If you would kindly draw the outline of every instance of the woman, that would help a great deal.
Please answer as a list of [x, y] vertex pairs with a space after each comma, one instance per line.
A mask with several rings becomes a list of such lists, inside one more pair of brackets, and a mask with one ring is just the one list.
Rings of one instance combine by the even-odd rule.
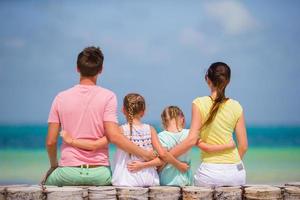
[[[206, 81], [211, 92], [210, 96], [199, 97], [194, 100], [192, 104], [192, 120], [189, 135], [186, 140], [185, 140], [170, 151], [175, 157], [177, 157], [184, 153], [194, 145], [198, 145], [202, 150], [202, 162], [196, 171], [194, 178], [196, 186], [218, 186], [225, 185], [232, 186], [245, 184], [246, 180], [246, 173], [242, 161], [243, 157], [246, 152], [248, 147], [244, 116], [241, 105], [236, 101], [225, 96], [225, 90], [230, 80], [231, 70], [227, 64], [220, 62], [216, 62], [211, 65], [208, 70], [205, 77]], [[216, 152], [212, 152], [202, 146], [203, 142], [210, 144], [227, 144], [231, 142], [233, 132], [236, 132], [237, 144], [237, 148], [225, 149]]]

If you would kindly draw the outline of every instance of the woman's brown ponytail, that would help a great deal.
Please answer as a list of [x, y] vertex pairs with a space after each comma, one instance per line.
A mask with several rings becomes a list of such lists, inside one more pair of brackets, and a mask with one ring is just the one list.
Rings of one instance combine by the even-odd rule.
[[231, 71], [229, 67], [226, 63], [221, 62], [218, 62], [211, 64], [206, 74], [205, 78], [210, 80], [215, 88], [217, 93], [217, 97], [213, 100], [213, 104], [210, 110], [208, 117], [202, 126], [203, 128], [209, 125], [214, 119], [217, 114], [219, 107], [220, 109], [221, 104], [227, 101], [228, 99], [225, 95], [225, 91], [226, 87], [230, 81]]

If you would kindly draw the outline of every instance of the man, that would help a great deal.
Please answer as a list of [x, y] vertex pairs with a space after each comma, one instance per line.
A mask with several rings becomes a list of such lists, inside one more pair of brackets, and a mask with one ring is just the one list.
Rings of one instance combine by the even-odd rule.
[[146, 160], [150, 160], [154, 158], [153, 153], [144, 150], [129, 141], [120, 131], [117, 119], [117, 99], [115, 94], [111, 91], [102, 87], [96, 86], [97, 79], [102, 71], [104, 56], [99, 48], [89, 47], [79, 53], [77, 61], [77, 70], [80, 74], [80, 80], [79, 84], [67, 90], [60, 92], [53, 101], [48, 120], [48, 133], [46, 145], [51, 166], [49, 171], [53, 171], [46, 180], [46, 185], [55, 185], [59, 186], [70, 185], [111, 185], [111, 171], [109, 166], [108, 145], [106, 145], [102, 148], [92, 151], [88, 151], [73, 147], [63, 142], [61, 149], [61, 157], [59, 165], [57, 159], [57, 143], [59, 132], [61, 128], [71, 134], [73, 138], [78, 138], [96, 140], [105, 136], [107, 137], [109, 141], [115, 144], [120, 148], [125, 150], [129, 153], [139, 156]]

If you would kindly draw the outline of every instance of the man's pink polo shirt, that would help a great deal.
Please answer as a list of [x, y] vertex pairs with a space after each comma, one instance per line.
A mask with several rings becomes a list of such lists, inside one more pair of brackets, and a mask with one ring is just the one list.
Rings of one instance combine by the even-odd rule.
[[[80, 139], [87, 139], [96, 140], [104, 136], [105, 136], [104, 123], [105, 121], [118, 123], [117, 118], [117, 99], [115, 94], [110, 90], [94, 85], [75, 85], [75, 86], [58, 94], [54, 100], [49, 114], [48, 123], [60, 123], [63, 130], [64, 130], [71, 134], [73, 138]], [[82, 150], [63, 143], [61, 147], [61, 157], [59, 165], [62, 166], [78, 166], [84, 164], [109, 166], [108, 146], [104, 148], [93, 151]]]

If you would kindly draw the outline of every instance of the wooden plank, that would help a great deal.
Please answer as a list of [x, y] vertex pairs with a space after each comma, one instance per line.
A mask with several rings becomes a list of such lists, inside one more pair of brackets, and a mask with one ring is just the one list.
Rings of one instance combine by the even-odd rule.
[[154, 187], [150, 187], [149, 190], [149, 199], [152, 200], [176, 200], [180, 198], [181, 196], [181, 189], [180, 187], [162, 186], [156, 186]]
[[242, 190], [240, 186], [236, 187], [219, 187], [215, 189], [214, 196], [215, 199], [224, 200], [242, 200]]
[[284, 199], [287, 200], [300, 200], [300, 187], [290, 186], [288, 186], [284, 188]]
[[257, 199], [266, 200], [276, 199], [278, 200], [283, 199], [282, 193], [280, 188], [271, 186], [256, 186], [252, 187], [248, 187], [244, 189], [244, 198], [247, 200], [253, 200]]
[[182, 192], [183, 200], [212, 200], [213, 198], [213, 189], [209, 187], [199, 187], [191, 186], [187, 186], [182, 188]]
[[119, 200], [148, 200], [148, 188], [138, 187], [116, 187], [117, 192], [117, 196]]
[[13, 187], [7, 187], [6, 190], [7, 194], [6, 199], [9, 200], [41, 200], [45, 199], [45, 195], [42, 193], [42, 189], [40, 187], [36, 186], [15, 186]]
[[58, 187], [50, 186], [52, 187], [47, 186], [45, 192], [47, 196], [47, 200], [84, 200], [86, 195], [84, 193], [85, 190], [81, 188], [77, 187]]
[[90, 187], [88, 188], [89, 200], [116, 200], [117, 198], [117, 193], [115, 188], [111, 186], [100, 186], [98, 187]]

